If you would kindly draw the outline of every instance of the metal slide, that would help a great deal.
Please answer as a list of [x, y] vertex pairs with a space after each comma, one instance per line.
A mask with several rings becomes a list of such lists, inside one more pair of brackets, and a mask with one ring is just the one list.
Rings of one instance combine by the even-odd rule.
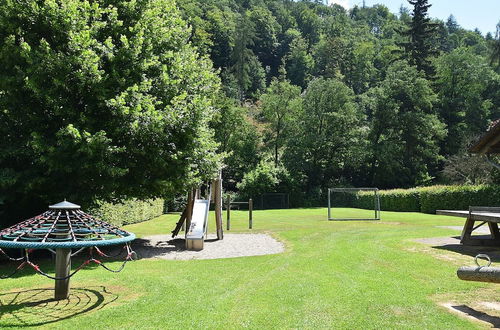
[[206, 200], [201, 199], [197, 199], [194, 201], [193, 212], [191, 222], [189, 229], [186, 234], [186, 248], [189, 250], [193, 250], [198, 251], [203, 249], [205, 236], [206, 236], [208, 219], [210, 203], [210, 199]]

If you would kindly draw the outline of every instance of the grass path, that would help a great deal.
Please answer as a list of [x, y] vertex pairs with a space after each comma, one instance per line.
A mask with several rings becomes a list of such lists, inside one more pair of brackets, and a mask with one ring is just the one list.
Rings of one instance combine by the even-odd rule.
[[[41, 325], [45, 328], [75, 328], [82, 329], [113, 328], [117, 329], [202, 328], [227, 329], [245, 327], [257, 329], [280, 328], [394, 328], [469, 329], [483, 326], [452, 314], [435, 303], [441, 296], [451, 299], [483, 292], [493, 299], [498, 296], [499, 290], [487, 284], [464, 282], [457, 279], [455, 273], [458, 264], [471, 264], [471, 258], [446, 251], [429, 248], [412, 240], [417, 238], [456, 235], [456, 231], [435, 227], [439, 225], [461, 225], [464, 220], [417, 213], [383, 212], [381, 222], [326, 222], [326, 209], [316, 209], [254, 211], [254, 232], [267, 232], [285, 243], [287, 248], [284, 254], [229, 259], [181, 261], [165, 260], [142, 260], [128, 264], [124, 272], [116, 275], [94, 267], [80, 272], [72, 279], [73, 295], [66, 305], [43, 301], [52, 295], [50, 290], [37, 290], [52, 287], [52, 282], [27, 270], [16, 278], [0, 281], [0, 328]], [[166, 215], [148, 222], [126, 226], [127, 230], [134, 232], [140, 237], [171, 232], [178, 216]], [[232, 215], [232, 232], [247, 232], [246, 212], [234, 211]], [[337, 213], [347, 216], [368, 211], [338, 208]], [[4, 274], [10, 269], [0, 265], [0, 272]], [[454, 256], [445, 262], [440, 256]], [[50, 264], [45, 262], [41, 265], [50, 269]], [[213, 218], [209, 226], [214, 227]]]

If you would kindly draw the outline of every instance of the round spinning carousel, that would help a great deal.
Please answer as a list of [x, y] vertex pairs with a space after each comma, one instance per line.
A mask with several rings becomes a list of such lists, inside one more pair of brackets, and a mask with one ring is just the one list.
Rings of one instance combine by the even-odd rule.
[[[127, 261], [132, 260], [135, 254], [128, 244], [135, 239], [135, 235], [96, 218], [82, 211], [79, 205], [64, 201], [57, 204], [49, 206], [49, 210], [39, 215], [0, 231], [0, 251], [12, 261], [21, 261], [20, 265], [15, 269], [13, 273], [2, 278], [10, 277], [27, 265], [31, 266], [38, 273], [55, 280], [55, 299], [66, 299], [69, 294], [69, 278], [90, 263], [95, 263], [112, 272], [118, 272], [123, 269]], [[55, 277], [42, 271], [39, 266], [33, 263], [29, 257], [31, 252], [36, 249], [47, 249], [56, 255], [56, 262]], [[113, 245], [124, 244], [125, 258], [121, 267], [117, 270], [113, 270], [107, 267], [98, 257], [111, 257], [98, 248]], [[82, 252], [88, 248], [88, 258], [71, 273], [71, 257]], [[1, 248], [18, 249], [23, 249], [23, 256], [19, 258], [9, 257]], [[73, 249], [78, 250], [73, 253]]]

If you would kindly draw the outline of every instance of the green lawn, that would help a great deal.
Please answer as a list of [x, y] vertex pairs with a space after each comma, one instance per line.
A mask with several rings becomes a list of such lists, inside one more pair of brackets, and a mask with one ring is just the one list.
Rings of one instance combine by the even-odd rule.
[[[52, 296], [52, 281], [34, 274], [31, 269], [26, 269], [16, 278], [0, 281], [0, 328], [40, 325], [46, 328], [96, 329], [101, 328], [217, 328], [221, 329], [247, 327], [254, 328], [406, 328], [466, 329], [483, 326], [450, 313], [436, 302], [457, 299], [471, 299], [478, 294], [484, 295], [484, 301], [495, 301], [499, 291], [493, 285], [459, 281], [454, 274], [458, 265], [471, 264], [472, 258], [444, 250], [436, 249], [412, 241], [417, 238], [457, 235], [456, 231], [435, 227], [439, 225], [462, 225], [462, 219], [414, 213], [382, 212], [382, 221], [327, 222], [325, 208], [254, 211], [254, 232], [267, 232], [286, 244], [286, 250], [284, 254], [228, 259], [183, 261], [141, 260], [129, 264], [121, 274], [113, 274], [96, 267], [87, 268], [72, 278], [72, 295], [70, 300], [57, 303], [46, 300]], [[170, 233], [179, 216], [167, 215], [147, 222], [128, 226], [125, 228], [141, 236]], [[248, 232], [245, 211], [234, 211], [232, 215], [232, 232]], [[346, 216], [363, 213], [370, 217], [372, 211], [337, 209], [336, 214]], [[0, 267], [0, 272], [6, 274], [13, 265]], [[49, 261], [40, 263], [46, 269], [52, 270]], [[118, 267], [118, 261], [110, 266]]]

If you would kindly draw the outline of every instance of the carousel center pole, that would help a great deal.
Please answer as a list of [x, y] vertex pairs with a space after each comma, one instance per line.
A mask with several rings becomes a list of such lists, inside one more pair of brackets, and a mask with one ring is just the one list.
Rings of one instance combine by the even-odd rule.
[[62, 278], [67, 277], [69, 278], [59, 280], [55, 280], [55, 300], [60, 300], [67, 299], [69, 296], [70, 280], [69, 276], [71, 269], [71, 249], [65, 248], [57, 248], [56, 251], [56, 266], [55, 264], [56, 276], [58, 278]]

